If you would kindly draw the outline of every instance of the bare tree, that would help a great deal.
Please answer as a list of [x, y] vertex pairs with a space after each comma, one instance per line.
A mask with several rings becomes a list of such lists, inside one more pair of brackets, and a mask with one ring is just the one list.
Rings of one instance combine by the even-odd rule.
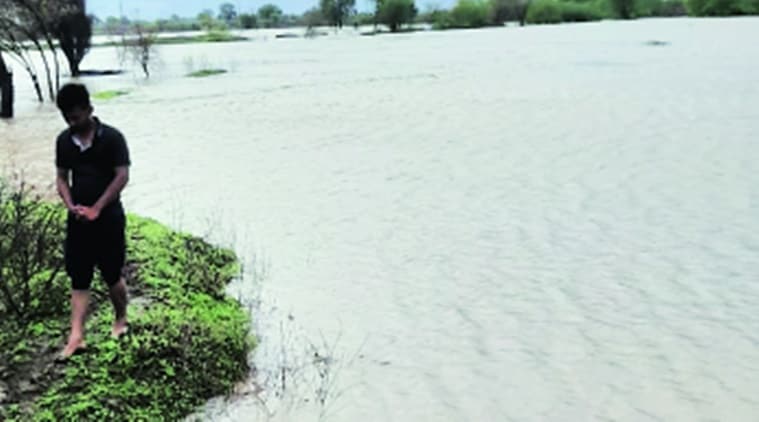
[[44, 42], [48, 50], [52, 56], [52, 60], [54, 71], [54, 77], [51, 75], [49, 62], [46, 55], [42, 54], [44, 64], [45, 64], [49, 95], [51, 100], [54, 100], [55, 94], [58, 90], [60, 86], [60, 67], [57, 55], [57, 47], [54, 41], [51, 23], [55, 22], [58, 16], [70, 10], [71, 5], [69, 1], [23, 0], [10, 0], [16, 7], [17, 18], [26, 29], [31, 41], [41, 50], [40, 41]]
[[37, 71], [34, 66], [30, 51], [38, 51], [44, 66], [49, 97], [53, 101], [56, 93], [60, 86], [60, 68], [57, 51], [57, 45], [54, 40], [54, 31], [63, 17], [73, 14], [82, 3], [81, 0], [0, 0], [0, 51], [6, 52], [23, 66], [32, 79], [39, 100], [43, 101]]
[[154, 31], [146, 27], [139, 22], [135, 22], [122, 31], [122, 38], [120, 48], [121, 61], [130, 60], [140, 65], [146, 78], [150, 78], [150, 64], [151, 60], [155, 55], [155, 44], [157, 36]]
[[14, 9], [4, 7], [0, 9], [0, 52], [8, 53], [11, 57], [23, 67], [30, 77], [32, 81], [39, 101], [43, 101], [42, 92], [36, 68], [30, 52], [33, 45], [43, 58], [43, 62], [47, 65], [47, 59], [45, 55], [45, 51], [36, 39], [33, 32], [27, 27], [21, 23], [19, 19], [14, 15]]

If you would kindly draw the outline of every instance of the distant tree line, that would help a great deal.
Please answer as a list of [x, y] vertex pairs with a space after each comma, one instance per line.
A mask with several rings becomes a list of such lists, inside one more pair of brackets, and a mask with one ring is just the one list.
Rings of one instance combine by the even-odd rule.
[[[240, 13], [232, 3], [222, 4], [217, 12], [209, 9], [201, 12], [196, 17], [186, 18], [174, 15], [167, 19], [138, 23], [149, 31], [164, 32], [239, 29], [331, 26], [383, 25], [393, 32], [399, 31], [413, 23], [427, 23], [437, 29], [466, 28], [502, 25], [507, 22], [516, 22], [520, 24], [533, 24], [588, 21], [604, 19], [628, 19], [657, 16], [725, 16], [759, 14], [759, 0], [460, 0], [450, 9], [428, 7], [424, 12], [420, 12], [414, 0], [374, 0], [374, 11], [358, 13], [355, 8], [355, 0], [319, 0], [317, 5], [300, 15], [284, 13], [281, 8], [272, 3], [266, 4], [254, 11]], [[103, 33], [112, 33], [135, 23], [126, 18], [109, 17], [104, 20], [95, 19], [95, 31]]]
[[281, 8], [274, 4], [264, 4], [255, 11], [247, 13], [239, 13], [233, 3], [225, 3], [219, 6], [219, 12], [208, 9], [202, 11], [194, 17], [181, 17], [173, 14], [169, 19], [160, 19], [153, 21], [133, 21], [126, 17], [117, 17], [109, 16], [103, 20], [95, 18], [95, 33], [106, 33], [110, 34], [117, 33], [125, 28], [138, 23], [147, 30], [158, 32], [173, 32], [211, 30], [273, 28], [304, 26], [304, 15], [292, 15], [284, 14]]

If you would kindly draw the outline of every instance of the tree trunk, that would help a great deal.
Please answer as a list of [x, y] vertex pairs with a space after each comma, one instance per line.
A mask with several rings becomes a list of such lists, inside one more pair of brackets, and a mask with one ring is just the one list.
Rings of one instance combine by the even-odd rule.
[[27, 68], [27, 72], [28, 72], [33, 82], [33, 84], [38, 100], [40, 103], [44, 102], [41, 85], [40, 85], [38, 76], [37, 75], [31, 68]]
[[14, 113], [13, 108], [14, 95], [13, 82], [13, 75], [7, 68], [3, 59], [2, 55], [0, 55], [0, 118], [12, 118]]
[[37, 48], [42, 60], [44, 66], [48, 89], [51, 101], [55, 100], [55, 91], [53, 86], [53, 82], [49, 62], [43, 46], [36, 40], [33, 41]]
[[71, 74], [72, 77], [76, 77], [80, 76], [79, 62], [75, 57], [71, 57], [67, 56], [68, 64], [69, 62], [69, 67]]

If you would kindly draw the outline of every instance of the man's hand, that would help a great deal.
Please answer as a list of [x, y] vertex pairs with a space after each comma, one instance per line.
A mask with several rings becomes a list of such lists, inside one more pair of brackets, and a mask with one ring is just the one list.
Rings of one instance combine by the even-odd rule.
[[96, 207], [89, 207], [78, 205], [74, 207], [74, 211], [77, 217], [77, 218], [85, 220], [90, 222], [94, 221], [98, 218], [100, 214], [100, 210]]
[[67, 207], [68, 210], [70, 214], [71, 214], [79, 221], [83, 220], [84, 217], [81, 215], [80, 211], [83, 206], [77, 205], [72, 205], [71, 207]]

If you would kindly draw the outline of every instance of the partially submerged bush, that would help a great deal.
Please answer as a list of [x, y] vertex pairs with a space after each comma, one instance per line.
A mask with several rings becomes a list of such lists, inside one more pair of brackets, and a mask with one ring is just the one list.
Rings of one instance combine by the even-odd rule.
[[222, 74], [226, 73], [227, 71], [223, 69], [201, 69], [187, 74], [188, 77], [193, 77], [198, 78], [205, 77]]

